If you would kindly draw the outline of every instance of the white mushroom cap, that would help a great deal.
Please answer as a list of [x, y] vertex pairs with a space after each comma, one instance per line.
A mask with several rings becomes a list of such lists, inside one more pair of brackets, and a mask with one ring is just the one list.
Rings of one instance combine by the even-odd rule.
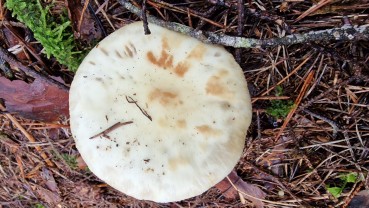
[[136, 198], [158, 202], [167, 202], [183, 200], [200, 194], [216, 184], [229, 174], [239, 160], [243, 150], [245, 136], [251, 120], [251, 102], [243, 72], [230, 53], [220, 46], [204, 44], [193, 38], [150, 24], [151, 35], [144, 35], [141, 21], [126, 26], [114, 32], [98, 44], [88, 55], [78, 69], [70, 90], [70, 124], [77, 148], [91, 171], [108, 184], [116, 189]]

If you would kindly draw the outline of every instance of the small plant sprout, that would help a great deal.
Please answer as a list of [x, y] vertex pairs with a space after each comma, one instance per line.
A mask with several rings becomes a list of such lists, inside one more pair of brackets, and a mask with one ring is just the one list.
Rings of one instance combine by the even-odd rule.
[[92, 172], [114, 188], [138, 199], [149, 200], [157, 202], [169, 202], [182, 200], [201, 194], [225, 178], [232, 170], [242, 154], [246, 133], [251, 121], [251, 102], [243, 72], [231, 54], [221, 46], [204, 44], [193, 38], [150, 24], [151, 35], [145, 35], [140, 21], [126, 26], [114, 32], [98, 44], [85, 58], [77, 71], [70, 90], [70, 116], [71, 128], [78, 150]]
[[356, 172], [352, 172], [347, 174], [342, 174], [340, 177], [340, 184], [330, 187], [328, 184], [326, 188], [329, 193], [336, 198], [337, 198], [341, 195], [343, 191], [346, 187], [347, 183], [355, 183], [358, 179], [358, 175]]

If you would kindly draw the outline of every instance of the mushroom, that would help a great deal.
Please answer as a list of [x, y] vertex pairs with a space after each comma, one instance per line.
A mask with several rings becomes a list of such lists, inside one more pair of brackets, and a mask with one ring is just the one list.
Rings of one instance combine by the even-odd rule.
[[98, 177], [116, 189], [138, 199], [160, 202], [178, 201], [199, 195], [218, 183], [231, 172], [242, 154], [246, 133], [251, 121], [251, 102], [243, 72], [230, 53], [220, 46], [205, 44], [195, 39], [152, 24], [150, 25], [151, 35], [143, 35], [142, 22], [136, 22], [128, 25], [112, 33], [93, 48], [80, 65], [70, 89], [70, 121], [71, 129], [77, 148], [91, 171]]

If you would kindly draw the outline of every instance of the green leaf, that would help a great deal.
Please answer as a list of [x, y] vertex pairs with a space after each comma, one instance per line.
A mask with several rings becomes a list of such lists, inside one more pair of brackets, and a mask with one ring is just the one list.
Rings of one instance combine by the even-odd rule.
[[358, 174], [356, 172], [353, 172], [343, 175], [343, 177], [341, 177], [341, 181], [342, 180], [348, 183], [354, 183], [358, 180], [357, 179]]
[[38, 203], [38, 204], [35, 205], [34, 208], [45, 208], [45, 206], [43, 206], [43, 205]]
[[327, 190], [330, 194], [336, 198], [338, 198], [341, 194], [343, 189], [340, 187], [328, 187]]

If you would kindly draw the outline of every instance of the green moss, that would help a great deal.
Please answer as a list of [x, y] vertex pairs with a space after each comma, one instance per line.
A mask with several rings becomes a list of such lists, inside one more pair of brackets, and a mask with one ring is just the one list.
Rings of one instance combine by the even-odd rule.
[[[271, 100], [271, 106], [266, 109], [266, 112], [270, 115], [277, 119], [280, 118], [285, 118], [293, 107], [294, 106], [294, 102], [290, 100]], [[282, 87], [278, 86], [276, 88], [276, 96], [281, 96], [283, 95], [283, 91]]]
[[84, 56], [82, 52], [78, 51], [76, 45], [71, 28], [71, 24], [66, 15], [58, 17], [57, 19], [51, 15], [49, 11], [51, 6], [43, 7], [40, 2], [40, 0], [6, 0], [6, 6], [18, 20], [22, 22], [33, 32], [35, 39], [39, 41], [42, 45], [47, 58], [53, 56], [62, 64], [67, 66], [70, 70], [75, 71], [81, 62]]
[[285, 118], [293, 107], [294, 103], [290, 100], [272, 100], [271, 102], [271, 106], [268, 108], [266, 110], [267, 113], [276, 118]]
[[61, 155], [63, 159], [71, 169], [75, 169], [73, 170], [77, 169], [78, 165], [76, 156], [74, 156], [67, 154], [63, 154]]

